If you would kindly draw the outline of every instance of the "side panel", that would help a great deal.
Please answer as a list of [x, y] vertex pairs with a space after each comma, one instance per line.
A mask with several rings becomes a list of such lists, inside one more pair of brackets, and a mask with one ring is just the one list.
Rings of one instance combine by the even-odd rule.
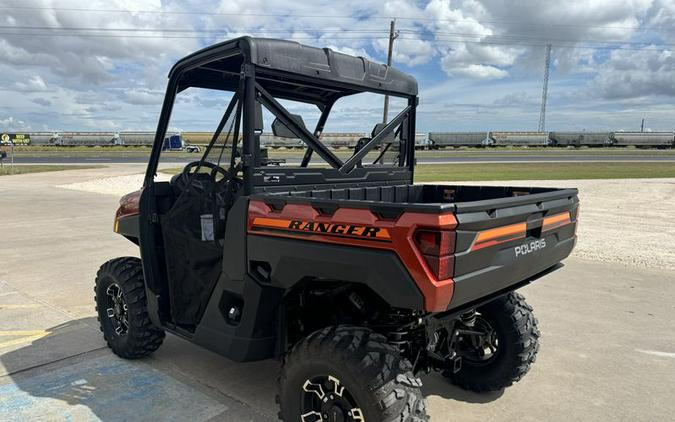
[[[376, 254], [370, 252], [379, 250], [398, 258], [398, 266], [391, 260], [386, 266], [396, 269], [386, 285], [405, 284], [411, 277], [425, 300], [422, 309], [432, 312], [445, 311], [452, 296], [454, 283], [452, 279], [437, 280], [425, 264], [424, 260], [414, 244], [413, 235], [418, 228], [441, 228], [452, 231], [457, 222], [452, 214], [438, 214], [406, 212], [395, 219], [379, 216], [367, 209], [343, 208], [328, 211], [316, 209], [310, 205], [288, 203], [277, 209], [261, 200], [252, 200], [249, 205], [248, 222], [249, 241], [253, 242], [254, 235], [296, 240], [300, 242], [275, 243], [279, 249], [269, 252], [279, 256], [289, 253], [294, 246], [305, 244], [311, 248], [315, 245], [324, 244], [340, 245], [350, 250], [339, 261], [330, 252], [339, 249], [321, 248], [326, 265], [322, 276], [337, 279], [344, 277], [358, 278], [358, 274], [350, 274], [356, 263], [368, 267], [368, 259], [375, 259]], [[249, 254], [256, 253], [256, 249], [249, 245]], [[371, 288], [388, 289], [375, 283]], [[341, 273], [341, 267], [350, 269]], [[386, 295], [386, 291], [378, 294]]]
[[[266, 359], [274, 357], [277, 337], [279, 306], [282, 296], [283, 290], [263, 285], [249, 276], [245, 276], [243, 280], [232, 280], [223, 274], [212, 294], [204, 315], [193, 336], [190, 340], [195, 343], [235, 361], [240, 362]], [[228, 313], [235, 306], [242, 314], [235, 320], [228, 318]]]
[[378, 249], [370, 249], [326, 243], [319, 243], [262, 235], [250, 235], [248, 239], [248, 256], [255, 272], [258, 265], [269, 265], [270, 274], [265, 273], [271, 286], [288, 289], [307, 277], [311, 278], [360, 283], [367, 285], [388, 303], [395, 307], [410, 309], [424, 309], [424, 299], [414, 280], [410, 276], [396, 254], [389, 251]]

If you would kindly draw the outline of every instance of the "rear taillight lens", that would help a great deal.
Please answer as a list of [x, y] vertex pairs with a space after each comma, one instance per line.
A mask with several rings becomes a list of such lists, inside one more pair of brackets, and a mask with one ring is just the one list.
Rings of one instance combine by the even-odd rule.
[[454, 258], [455, 238], [456, 234], [454, 231], [440, 230], [429, 230], [425, 229], [416, 231], [414, 238], [416, 246], [423, 257], [427, 266], [434, 274], [438, 280], [443, 280], [452, 277], [454, 270]]

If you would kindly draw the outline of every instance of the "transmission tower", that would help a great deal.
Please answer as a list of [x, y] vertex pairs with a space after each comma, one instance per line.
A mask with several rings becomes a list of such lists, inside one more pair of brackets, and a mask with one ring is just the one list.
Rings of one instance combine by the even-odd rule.
[[547, 101], [547, 96], [549, 76], [550, 63], [551, 59], [551, 44], [547, 44], [546, 47], [545, 62], [543, 83], [542, 98], [538, 130], [540, 132], [545, 132], [546, 107]]

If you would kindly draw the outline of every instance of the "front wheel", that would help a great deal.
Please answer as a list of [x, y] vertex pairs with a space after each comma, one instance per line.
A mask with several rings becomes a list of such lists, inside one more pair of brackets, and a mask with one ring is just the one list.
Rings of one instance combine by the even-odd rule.
[[458, 342], [458, 352], [462, 358], [462, 368], [456, 373], [445, 373], [451, 382], [461, 388], [476, 392], [484, 392], [501, 390], [520, 380], [529, 370], [536, 357], [539, 347], [538, 341], [540, 334], [532, 308], [519, 293], [512, 292], [486, 304], [476, 310], [471, 322], [471, 331], [476, 334], [463, 335]]
[[346, 326], [325, 328], [310, 335], [294, 346], [284, 359], [279, 380], [279, 394], [276, 398], [280, 405], [279, 419], [288, 422], [323, 422], [345, 421], [373, 422], [386, 421], [421, 422], [428, 421], [424, 399], [420, 390], [421, 381], [413, 375], [411, 363], [400, 356], [399, 351], [387, 342], [385, 337], [365, 328]]
[[110, 260], [101, 266], [97, 274], [95, 285], [95, 303], [101, 330], [107, 344], [117, 356], [129, 359], [139, 358], [148, 355], [158, 349], [162, 343], [165, 336], [164, 331], [152, 325], [148, 315], [145, 288], [142, 269], [141, 260], [133, 257], [123, 257]]

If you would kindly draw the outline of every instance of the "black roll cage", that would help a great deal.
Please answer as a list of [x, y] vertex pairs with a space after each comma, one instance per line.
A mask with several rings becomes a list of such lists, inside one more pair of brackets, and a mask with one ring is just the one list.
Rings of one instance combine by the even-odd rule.
[[[378, 170], [398, 170], [395, 175], [400, 179], [403, 167], [407, 170], [407, 179], [412, 182], [415, 161], [414, 156], [415, 113], [418, 100], [416, 92], [404, 93], [374, 86], [295, 74], [253, 64], [251, 58], [250, 41], [247, 37], [226, 44], [213, 52], [215, 46], [195, 53], [178, 62], [171, 71], [143, 186], [151, 184], [155, 176], [164, 139], [177, 93], [191, 87], [195, 87], [234, 92], [232, 102], [236, 98], [242, 101], [243, 123], [243, 144], [242, 163], [244, 195], [251, 195], [257, 185], [254, 175], [265, 171], [257, 167], [259, 150], [255, 144], [255, 113], [256, 101], [264, 106], [294, 134], [306, 144], [307, 148], [299, 169], [295, 166], [293, 170], [302, 173], [307, 167], [314, 151], [330, 165], [331, 169], [312, 169], [313, 173], [331, 170], [331, 182], [344, 178], [346, 182], [350, 180], [366, 180], [362, 169], [355, 169], [364, 157], [400, 126], [401, 144], [401, 153], [397, 166], [378, 166]], [[339, 98], [363, 92], [370, 92], [405, 98], [409, 101], [407, 106], [348, 159], [344, 162], [322, 143], [319, 138], [334, 104]], [[313, 133], [294, 120], [277, 98], [298, 101], [316, 105], [321, 113]], [[237, 72], [232, 68], [219, 68], [213, 64], [230, 60], [239, 54], [241, 63]], [[303, 90], [314, 91], [303, 98]], [[276, 96], [269, 92], [270, 87], [277, 91]], [[358, 175], [351, 176], [356, 170], [360, 171]], [[222, 47], [232, 45], [229, 49]], [[218, 134], [214, 133], [214, 141]]]

